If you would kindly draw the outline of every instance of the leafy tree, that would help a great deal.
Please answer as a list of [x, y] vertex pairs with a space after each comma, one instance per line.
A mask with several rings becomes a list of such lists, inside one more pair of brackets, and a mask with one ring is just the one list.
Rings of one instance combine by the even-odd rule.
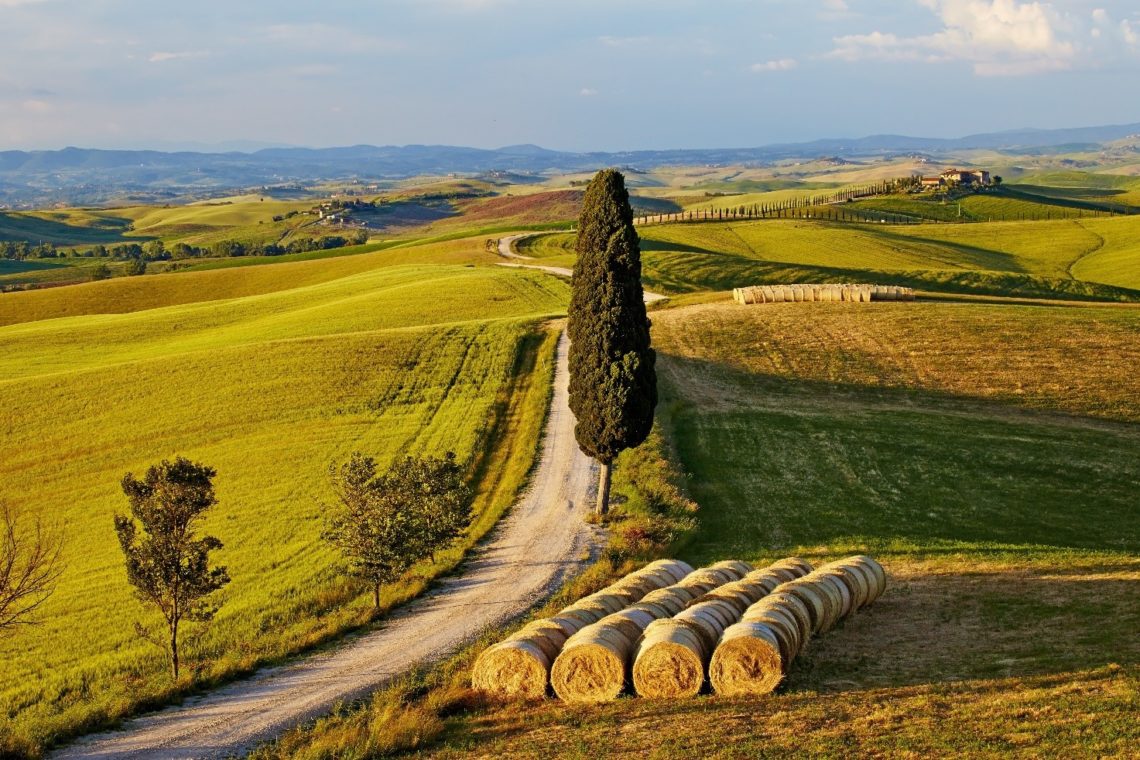
[[169, 257], [163, 241], [155, 239], [146, 243], [143, 248], [145, 260], [152, 261], [162, 260]]
[[112, 275], [110, 267], [105, 263], [100, 262], [100, 263], [93, 267], [91, 273], [91, 279], [94, 281], [109, 279]]
[[38, 518], [28, 527], [22, 526], [20, 516], [6, 504], [0, 502], [0, 634], [15, 627], [32, 623], [31, 614], [49, 598], [62, 571], [61, 562], [62, 538], [59, 533], [48, 529]]
[[[205, 622], [211, 620], [218, 607], [209, 603], [208, 597], [230, 582], [226, 567], [209, 567], [209, 552], [222, 548], [222, 543], [213, 536], [196, 537], [195, 529], [206, 511], [217, 502], [212, 481], [217, 471], [179, 456], [174, 462], [164, 461], [149, 468], [141, 481], [128, 472], [122, 480], [122, 488], [130, 503], [132, 517], [116, 515], [114, 525], [125, 559], [128, 579], [141, 602], [157, 607], [166, 622], [169, 639], [161, 644], [168, 652], [175, 681], [179, 673], [179, 632], [183, 622]], [[135, 626], [141, 635], [147, 635], [141, 626]], [[135, 520], [141, 523], [141, 534]]]
[[145, 274], [147, 269], [147, 265], [146, 261], [140, 258], [133, 258], [126, 263], [124, 267], [124, 271], [127, 276], [136, 276]]
[[381, 587], [398, 579], [416, 562], [429, 557], [446, 546], [465, 529], [470, 519], [471, 494], [453, 454], [448, 453], [445, 458], [404, 459], [379, 476], [374, 459], [357, 452], [343, 466], [331, 468], [330, 474], [339, 505], [329, 520], [325, 536], [349, 560], [349, 572], [372, 587], [374, 606], [379, 609]]
[[640, 445], [651, 431], [657, 398], [654, 352], [650, 345], [650, 323], [646, 314], [642, 284], [639, 240], [633, 226], [632, 214], [623, 175], [612, 169], [599, 172], [587, 188], [578, 227], [577, 246], [578, 260], [573, 274], [568, 329], [571, 346], [569, 356], [570, 380], [570, 406], [576, 417], [576, 437], [581, 450], [601, 464], [596, 510], [603, 515], [608, 509], [612, 463], [622, 450]]

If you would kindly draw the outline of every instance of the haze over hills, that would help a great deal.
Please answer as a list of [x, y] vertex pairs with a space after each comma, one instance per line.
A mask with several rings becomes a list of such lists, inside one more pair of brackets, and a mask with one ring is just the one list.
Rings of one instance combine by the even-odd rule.
[[1060, 145], [1070, 150], [1095, 149], [1098, 145], [1140, 134], [1140, 124], [1052, 130], [1026, 130], [979, 134], [956, 139], [879, 135], [853, 139], [844, 138], [746, 148], [687, 149], [581, 153], [552, 150], [529, 144], [490, 149], [433, 145], [378, 146], [366, 145], [326, 148], [272, 147], [250, 152], [213, 152], [91, 149], [72, 147], [50, 151], [0, 151], [0, 205], [12, 206], [55, 203], [100, 203], [125, 194], [149, 193], [155, 201], [192, 192], [209, 193], [245, 187], [346, 179], [395, 179], [434, 174], [475, 174], [495, 171], [537, 173], [589, 171], [613, 164], [640, 170], [672, 165], [736, 164], [744, 165], [827, 156], [868, 157], [904, 153], [944, 154], [973, 150], [1032, 152]]

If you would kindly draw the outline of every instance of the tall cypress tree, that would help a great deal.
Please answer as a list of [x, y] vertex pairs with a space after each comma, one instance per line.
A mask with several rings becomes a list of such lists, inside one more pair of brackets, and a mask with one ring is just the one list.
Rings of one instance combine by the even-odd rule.
[[654, 351], [650, 346], [650, 322], [647, 317], [641, 280], [640, 247], [623, 175], [613, 169], [600, 171], [587, 187], [579, 223], [576, 249], [578, 256], [573, 276], [568, 331], [571, 342], [569, 357], [569, 404], [577, 419], [576, 438], [581, 450], [601, 464], [597, 503], [597, 512], [604, 515], [608, 508], [612, 462], [622, 450], [640, 445], [651, 431], [657, 398]]

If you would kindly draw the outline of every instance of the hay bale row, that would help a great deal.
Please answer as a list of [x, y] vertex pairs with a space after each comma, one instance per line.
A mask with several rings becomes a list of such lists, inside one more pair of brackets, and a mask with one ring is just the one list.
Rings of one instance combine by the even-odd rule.
[[568, 702], [602, 702], [616, 699], [625, 689], [637, 644], [645, 630], [656, 621], [672, 617], [692, 607], [696, 601], [722, 587], [742, 579], [754, 569], [747, 562], [727, 561], [694, 571], [676, 584], [647, 594], [640, 602], [589, 625], [569, 637], [550, 670], [550, 683], [558, 697]]
[[485, 650], [476, 661], [472, 677], [472, 688], [506, 697], [543, 698], [547, 692], [551, 667], [568, 639], [583, 629], [644, 599], [655, 592], [677, 585], [693, 573], [693, 568], [686, 563], [676, 560], [658, 560], [624, 577], [611, 586], [581, 599], [549, 618], [533, 621], [509, 637]]
[[826, 302], [842, 302], [865, 303], [873, 301], [914, 301], [914, 289], [904, 287], [861, 284], [791, 284], [789, 285], [769, 285], [738, 288], [734, 289], [734, 300], [742, 305], [776, 303]]
[[774, 691], [787, 675], [793, 661], [803, 650], [811, 636], [826, 632], [855, 611], [874, 602], [886, 589], [886, 573], [873, 558], [860, 555], [828, 564], [806, 575], [780, 585], [745, 611], [739, 622], [725, 629], [709, 662], [708, 677], [713, 689], [719, 694], [730, 696], [765, 694]]
[[639, 696], [651, 698], [672, 698], [694, 696], [700, 692], [704, 684], [707, 665], [723, 632], [739, 620], [750, 607], [784, 584], [795, 581], [813, 571], [811, 565], [797, 558], [790, 558], [744, 576], [741, 580], [718, 587], [672, 618], [656, 620], [646, 628], [639, 644], [632, 668], [633, 686]]

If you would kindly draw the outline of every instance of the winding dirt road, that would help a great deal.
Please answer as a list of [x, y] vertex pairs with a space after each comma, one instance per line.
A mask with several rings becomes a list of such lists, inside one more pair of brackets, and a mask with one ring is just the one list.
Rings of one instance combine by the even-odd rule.
[[[573, 272], [570, 268], [513, 262], [529, 262], [538, 261], [538, 259], [516, 253], [513, 248], [513, 244], [520, 239], [548, 233], [525, 233], [502, 238], [499, 242], [499, 255], [512, 261], [511, 263], [503, 262], [499, 266], [537, 270], [558, 276], [568, 278], [572, 277]], [[668, 296], [644, 290], [644, 299], [646, 303], [653, 303], [667, 299]]]
[[177, 706], [130, 720], [120, 731], [86, 737], [54, 754], [60, 760], [78, 758], [120, 758], [138, 760], [218, 758], [240, 755], [286, 729], [329, 712], [336, 703], [361, 698], [410, 668], [443, 658], [487, 629], [517, 616], [550, 593], [580, 567], [584, 556], [599, 543], [599, 535], [582, 519], [590, 508], [597, 475], [595, 464], [579, 451], [574, 438], [574, 419], [568, 407], [567, 339], [564, 334], [558, 345], [554, 388], [539, 465], [528, 490], [492, 534], [463, 566], [461, 575], [444, 580], [436, 591], [404, 607], [372, 631], [351, 638], [330, 651], [309, 656], [293, 664], [272, 668]]

